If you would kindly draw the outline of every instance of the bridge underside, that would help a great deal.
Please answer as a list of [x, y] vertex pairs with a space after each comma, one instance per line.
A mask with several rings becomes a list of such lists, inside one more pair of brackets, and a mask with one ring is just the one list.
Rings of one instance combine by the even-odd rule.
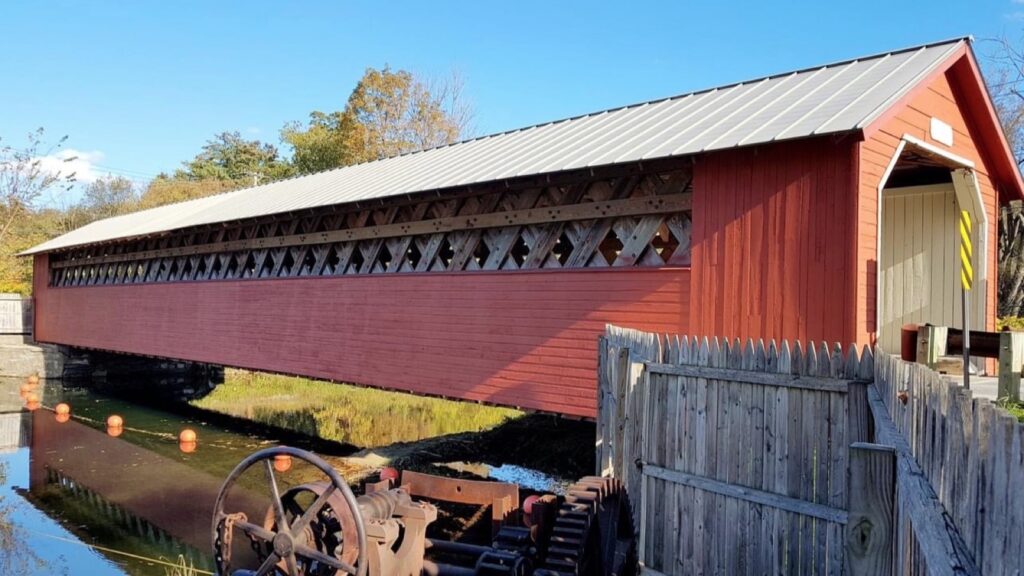
[[349, 206], [180, 231], [169, 235], [37, 255], [35, 264], [36, 336], [39, 341], [292, 374], [586, 417], [596, 415], [596, 343], [607, 322], [662, 332], [685, 332], [688, 323], [692, 171], [678, 164], [658, 172], [629, 171], [556, 182], [452, 193], [376, 206]]

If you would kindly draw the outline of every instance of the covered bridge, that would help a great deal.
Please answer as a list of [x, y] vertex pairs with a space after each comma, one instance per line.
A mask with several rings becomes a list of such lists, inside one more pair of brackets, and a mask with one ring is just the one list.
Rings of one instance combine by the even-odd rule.
[[99, 221], [33, 248], [36, 338], [42, 342], [280, 372], [590, 417], [595, 415], [596, 338], [607, 322], [657, 332], [868, 343], [894, 348], [900, 324], [912, 321], [959, 325], [956, 219], [961, 208], [975, 214], [978, 254], [974, 325], [994, 328], [996, 219], [998, 203], [1022, 196], [1021, 178], [993, 110], [968, 39], [959, 39], [778, 75], [550, 123]]

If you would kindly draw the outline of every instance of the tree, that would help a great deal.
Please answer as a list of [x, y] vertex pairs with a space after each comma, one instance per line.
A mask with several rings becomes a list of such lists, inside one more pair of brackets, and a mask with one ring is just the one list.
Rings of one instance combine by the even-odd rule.
[[91, 220], [101, 219], [119, 215], [134, 211], [138, 207], [139, 196], [134, 183], [130, 180], [122, 176], [108, 176], [96, 180], [87, 187], [84, 193], [83, 208]]
[[[36, 219], [36, 205], [44, 195], [67, 193], [75, 182], [75, 174], [68, 169], [61, 169], [76, 158], [71, 156], [59, 157], [57, 151], [67, 139], [62, 137], [53, 147], [45, 145], [45, 131], [41, 128], [28, 135], [28, 144], [23, 148], [16, 148], [10, 145], [0, 146], [0, 291], [28, 294], [31, 290], [32, 263], [30, 259], [18, 258], [18, 253], [52, 236], [54, 232], [49, 225], [41, 225]], [[52, 161], [58, 162], [56, 169]]]
[[139, 209], [147, 209], [168, 204], [186, 201], [225, 192], [245, 185], [243, 181], [210, 179], [193, 179], [172, 177], [162, 173], [150, 183], [141, 195], [137, 204]]
[[300, 123], [287, 124], [282, 131], [282, 140], [292, 146], [294, 167], [301, 173], [309, 173], [351, 164], [379, 159], [451, 143], [465, 137], [470, 128], [472, 112], [465, 100], [462, 80], [456, 75], [442, 82], [421, 80], [406, 70], [393, 71], [387, 65], [381, 70], [369, 68], [350, 95], [344, 110], [327, 113], [318, 111], [311, 113], [308, 125], [304, 129]]
[[[0, 245], [5, 242], [14, 222], [26, 215], [43, 194], [57, 188], [68, 192], [76, 180], [76, 175], [69, 171], [54, 170], [44, 165], [44, 157], [53, 157], [55, 151], [63, 145], [67, 137], [61, 138], [57, 144], [41, 152], [44, 142], [45, 131], [40, 128], [28, 135], [28, 145], [24, 148], [15, 148], [9, 145], [0, 146], [0, 218]], [[69, 164], [75, 157], [65, 157], [61, 161]]]
[[288, 162], [280, 158], [275, 146], [263, 143], [258, 140], [246, 140], [237, 131], [220, 133], [208, 140], [198, 155], [193, 159], [184, 163], [185, 170], [178, 171], [175, 176], [179, 178], [193, 180], [215, 180], [248, 181], [254, 183], [273, 181], [291, 175], [292, 169]]
[[[991, 43], [994, 47], [988, 59], [992, 68], [987, 78], [987, 83], [1004, 132], [1019, 168], [1024, 161], [1024, 51], [1016, 47], [1014, 43], [1005, 38]], [[999, 317], [1020, 316], [1024, 311], [1024, 211], [1020, 202], [1012, 202], [1000, 208], [998, 239], [998, 312]]]

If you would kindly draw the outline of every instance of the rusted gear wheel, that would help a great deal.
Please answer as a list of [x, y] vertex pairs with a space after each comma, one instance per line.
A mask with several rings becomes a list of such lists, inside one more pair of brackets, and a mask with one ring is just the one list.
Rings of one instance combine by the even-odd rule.
[[[218, 575], [232, 576], [231, 545], [235, 528], [251, 540], [261, 562], [255, 573], [259, 576], [275, 575], [300, 576], [347, 574], [364, 576], [368, 566], [366, 532], [355, 498], [350, 488], [335, 470], [318, 456], [303, 450], [287, 447], [273, 447], [256, 452], [239, 463], [223, 484], [216, 500], [212, 528], [213, 551]], [[250, 522], [244, 514], [225, 511], [228, 494], [245, 471], [255, 466], [264, 468], [271, 494], [270, 519], [261, 525]], [[320, 470], [330, 482], [308, 484], [294, 488], [281, 495], [273, 467], [274, 457], [283, 455], [305, 461]], [[298, 501], [300, 495], [309, 492], [311, 504], [303, 508]]]
[[559, 509], [552, 529], [543, 568], [534, 573], [538, 576], [616, 576], [624, 574], [632, 564], [630, 560], [633, 554], [633, 533], [628, 505], [621, 483], [617, 479], [587, 476], [568, 488], [564, 500]]

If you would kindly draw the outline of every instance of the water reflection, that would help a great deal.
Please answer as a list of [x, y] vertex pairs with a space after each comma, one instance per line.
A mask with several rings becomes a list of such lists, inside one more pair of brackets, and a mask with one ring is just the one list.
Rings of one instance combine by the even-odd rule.
[[[237, 432], [197, 420], [99, 395], [87, 389], [47, 384], [33, 391], [40, 406], [25, 412], [27, 396], [20, 393], [20, 381], [0, 378], [0, 574], [137, 574], [159, 576], [175, 575], [179, 556], [199, 574], [211, 572], [210, 527], [213, 503], [224, 477], [243, 457], [260, 448], [279, 443], [276, 438], [258, 434]], [[233, 505], [255, 517], [262, 517], [269, 499], [257, 491], [242, 489]]]

